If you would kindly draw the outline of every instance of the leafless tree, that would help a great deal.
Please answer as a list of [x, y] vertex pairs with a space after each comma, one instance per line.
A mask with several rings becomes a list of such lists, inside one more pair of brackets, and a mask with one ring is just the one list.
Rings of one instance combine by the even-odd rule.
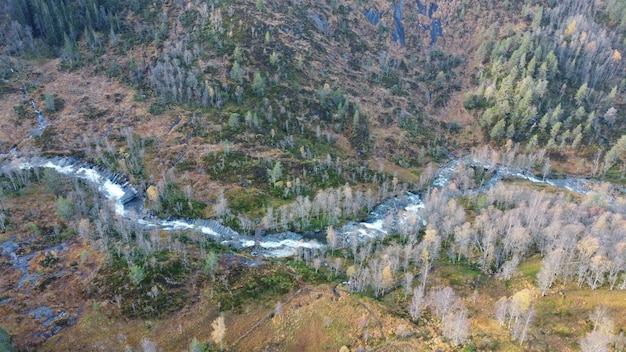
[[469, 260], [470, 258], [470, 246], [475, 240], [475, 231], [472, 227], [471, 223], [466, 222], [461, 226], [457, 226], [454, 231], [454, 242], [451, 248], [454, 253], [456, 253], [456, 260], [459, 261], [463, 257]]
[[613, 334], [614, 326], [614, 322], [612, 318], [609, 314], [609, 309], [605, 306], [597, 306], [589, 315], [589, 319], [593, 325], [593, 331], [602, 333], [610, 336]]
[[603, 333], [595, 331], [593, 331], [586, 334], [585, 337], [580, 339], [579, 344], [582, 352], [610, 352], [610, 349], [609, 345], [612, 341], [611, 337]]
[[228, 201], [225, 197], [223, 192], [225, 191], [221, 190], [218, 194], [217, 200], [213, 208], [213, 212], [216, 217], [221, 219], [228, 215], [230, 212]]
[[5, 231], [6, 229], [6, 222], [7, 218], [4, 209], [0, 210], [0, 231]]
[[496, 302], [495, 309], [495, 318], [499, 325], [502, 326], [505, 324], [509, 307], [509, 303], [510, 303], [509, 299], [506, 297], [502, 297]]
[[470, 334], [470, 323], [467, 314], [467, 309], [461, 306], [461, 308], [447, 314], [442, 320], [442, 331], [444, 336], [451, 340], [454, 345], [457, 346], [462, 344], [469, 338]]
[[434, 309], [436, 315], [440, 318], [442, 318], [452, 311], [458, 308], [461, 304], [460, 299], [456, 295], [454, 291], [451, 287], [448, 286], [444, 287], [438, 287], [431, 289], [428, 295], [428, 301]]
[[603, 255], [596, 255], [591, 258], [589, 266], [590, 275], [588, 275], [587, 280], [589, 285], [592, 290], [594, 290], [603, 285], [605, 280], [605, 274], [610, 268], [610, 260]]
[[515, 272], [516, 272], [518, 266], [520, 262], [520, 260], [519, 256], [515, 255], [514, 255], [512, 259], [508, 261], [507, 261], [500, 267], [500, 271], [498, 272], [497, 276], [505, 280], [510, 280]]
[[417, 287], [413, 290], [413, 294], [409, 308], [409, 314], [414, 321], [416, 321], [420, 318], [423, 311], [426, 306], [427, 301], [424, 295], [424, 291], [422, 287]]
[[560, 272], [564, 254], [564, 249], [558, 248], [549, 253], [542, 261], [542, 265], [540, 270], [537, 275], [537, 284], [542, 293], [542, 296], [545, 296], [546, 292], [553, 284], [557, 276]]
[[328, 226], [327, 231], [327, 242], [331, 249], [331, 253], [334, 253], [335, 248], [336, 248], [338, 243], [338, 239], [334, 229], [332, 226]]
[[526, 340], [529, 328], [535, 316], [534, 309], [533, 305], [524, 312], [523, 319], [514, 325], [511, 334], [514, 340], [518, 340], [521, 346]]
[[313, 260], [313, 266], [315, 270], [315, 273], [317, 273], [322, 263], [322, 262], [321, 258], [317, 257]]
[[143, 337], [140, 343], [142, 348], [143, 352], [158, 352], [163, 350], [158, 349], [158, 348], [157, 344], [146, 337]]
[[613, 246], [610, 254], [609, 255], [611, 259], [609, 266], [609, 272], [608, 277], [611, 291], [615, 288], [617, 281], [620, 272], [623, 272], [626, 268], [626, 242], [622, 241]]
[[412, 285], [414, 277], [414, 274], [411, 272], [405, 272], [404, 276], [404, 280], [402, 282], [402, 287], [406, 298], [407, 295], [411, 293], [412, 289]]

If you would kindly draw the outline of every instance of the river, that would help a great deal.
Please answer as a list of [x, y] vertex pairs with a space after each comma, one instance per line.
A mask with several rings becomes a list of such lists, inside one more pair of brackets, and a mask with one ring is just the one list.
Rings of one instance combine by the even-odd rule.
[[[145, 197], [121, 175], [99, 169], [78, 159], [67, 157], [45, 158], [15, 158], [3, 164], [2, 168], [17, 169], [50, 168], [63, 175], [81, 179], [98, 189], [99, 193], [112, 202], [115, 212], [120, 216], [136, 221], [138, 226], [145, 229], [157, 228], [167, 231], [192, 230], [199, 231], [213, 240], [238, 249], [254, 246], [255, 242], [252, 236], [241, 234], [230, 228], [210, 219], [160, 219], [147, 215], [142, 206]], [[368, 238], [380, 238], [392, 230], [385, 222], [389, 215], [395, 216], [401, 209], [406, 216], [414, 215], [423, 223], [419, 213], [424, 206], [421, 197], [408, 191], [405, 195], [388, 199], [375, 207], [365, 221], [357, 222], [350, 222], [335, 230], [341, 243], [347, 243], [356, 235], [360, 242]], [[589, 185], [598, 181], [572, 177], [560, 179], [540, 179], [531, 174], [517, 169], [497, 165], [493, 175], [480, 186], [461, 192], [457, 195], [484, 193], [506, 177], [524, 179], [537, 183], [542, 183], [586, 195], [590, 190]], [[324, 244], [315, 239], [308, 239], [304, 235], [292, 232], [282, 232], [264, 235], [259, 243], [262, 256], [283, 257], [292, 255], [297, 247], [313, 249], [323, 248]], [[455, 169], [464, 162], [473, 167], [489, 167], [466, 159], [454, 159], [439, 168], [436, 172], [430, 187], [439, 188], [448, 187]]]
[[[45, 158], [37, 157], [20, 157], [18, 151], [12, 150], [10, 154], [5, 154], [0, 165], [0, 170], [13, 169], [50, 168], [63, 175], [80, 179], [97, 188], [100, 194], [112, 202], [116, 214], [130, 220], [135, 221], [137, 226], [146, 230], [156, 228], [166, 231], [199, 231], [214, 241], [239, 249], [255, 246], [255, 239], [251, 236], [242, 234], [211, 219], [159, 219], [149, 215], [143, 209], [144, 195], [140, 192], [121, 175], [100, 169], [79, 159], [68, 157]], [[424, 205], [421, 198], [418, 194], [407, 192], [404, 196], [389, 198], [375, 207], [366, 220], [358, 222], [350, 222], [336, 229], [340, 245], [347, 246], [355, 240], [362, 242], [367, 239], [383, 237], [394, 229], [395, 220], [385, 223], [390, 215], [393, 220], [401, 209], [405, 217], [413, 216], [424, 226], [425, 222], [420, 216], [420, 210]], [[583, 178], [540, 179], [526, 171], [498, 165], [491, 166], [466, 158], [454, 158], [437, 170], [430, 186], [434, 188], [448, 188], [456, 168], [463, 162], [465, 166], [484, 168], [495, 167], [490, 177], [479, 186], [462, 192], [458, 191], [458, 195], [484, 193], [494, 186], [505, 177], [525, 179], [537, 183], [541, 183], [582, 194], [590, 192], [589, 184], [599, 182]], [[260, 241], [258, 249], [261, 255], [273, 257], [286, 257], [294, 254], [297, 248], [318, 249], [323, 248], [323, 229], [319, 229], [317, 239], [290, 231], [263, 235]], [[41, 133], [47, 126], [46, 118], [31, 102], [38, 118], [38, 125], [31, 134]]]

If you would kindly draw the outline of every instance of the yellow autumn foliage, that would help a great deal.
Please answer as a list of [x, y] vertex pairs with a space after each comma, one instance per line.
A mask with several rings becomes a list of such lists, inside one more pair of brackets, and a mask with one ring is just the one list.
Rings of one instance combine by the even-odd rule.
[[159, 193], [157, 187], [153, 185], [152, 185], [147, 188], [146, 193], [147, 196], [150, 201], [154, 202], [158, 201], [159, 197]]
[[620, 61], [621, 61], [622, 57], [621, 53], [617, 50], [614, 50], [612, 57], [612, 60], [617, 62]]
[[567, 28], [564, 34], [566, 38], [570, 36], [575, 32], [577, 25], [577, 24], [576, 20], [573, 20], [567, 27]]
[[532, 302], [532, 295], [530, 289], [524, 289], [514, 294], [511, 298], [511, 304], [519, 314], [525, 313], [530, 306]]

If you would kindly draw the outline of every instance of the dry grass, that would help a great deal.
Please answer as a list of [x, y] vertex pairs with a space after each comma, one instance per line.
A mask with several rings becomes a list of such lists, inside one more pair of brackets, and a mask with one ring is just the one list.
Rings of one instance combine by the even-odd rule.
[[[240, 313], [227, 311], [225, 316], [227, 329], [225, 346], [243, 351], [337, 351], [343, 344], [351, 348], [365, 347], [378, 351], [453, 350], [451, 346], [441, 337], [438, 322], [427, 315], [417, 325], [408, 320], [404, 310], [407, 303], [399, 292], [391, 293], [381, 301], [344, 291], [340, 286], [335, 294], [331, 285], [306, 286], [299, 291], [280, 296], [265, 296], [260, 302], [247, 302]], [[122, 350], [127, 347], [138, 348], [143, 337], [148, 338], [166, 351], [184, 350], [195, 336], [201, 341], [210, 341], [211, 323], [220, 313], [211, 286], [203, 288], [195, 302], [162, 319], [146, 320], [127, 319], [120, 316], [114, 303], [106, 301], [93, 301], [80, 294], [76, 287], [85, 287], [89, 275], [100, 263], [98, 253], [78, 243], [73, 243], [68, 252], [61, 255], [62, 263], [79, 260], [82, 250], [88, 250], [90, 260], [81, 265], [75, 274], [52, 285], [36, 295], [17, 294], [16, 301], [31, 307], [45, 304], [55, 308], [73, 312], [79, 319], [76, 325], [64, 328], [55, 336], [45, 341], [35, 337], [41, 323], [24, 314], [12, 304], [2, 306], [3, 326], [15, 336], [18, 346], [24, 347], [44, 343], [36, 348], [43, 351], [85, 350]], [[480, 274], [475, 270], [447, 264], [437, 266], [431, 275], [430, 285], [452, 285], [469, 311], [472, 328], [472, 342], [481, 350], [516, 351], [544, 351], [546, 346], [559, 351], [575, 351], [578, 339], [591, 329], [586, 317], [597, 305], [606, 305], [615, 320], [616, 329], [626, 327], [626, 297], [619, 291], [578, 289], [574, 286], [557, 286], [545, 297], [535, 296], [537, 317], [531, 331], [528, 343], [520, 346], [511, 341], [506, 328], [498, 326], [493, 317], [493, 308], [500, 297], [512, 295], [522, 288], [531, 287], [538, 258], [521, 266], [519, 275], [508, 284]], [[5, 271], [0, 290], [5, 290], [20, 277], [15, 272]], [[279, 314], [271, 315], [277, 302], [284, 302]], [[49, 270], [33, 264], [33, 270]], [[0, 266], [5, 266], [6, 258], [1, 257]]]
[[[2, 316], [2, 326], [14, 336], [14, 341], [17, 348], [31, 348], [46, 341], [39, 333], [49, 333], [59, 321], [53, 323], [49, 326], [42, 325], [46, 319], [34, 319], [34, 315], [25, 313], [30, 309], [45, 306], [55, 310], [57, 315], [61, 310], [67, 312], [63, 319], [80, 319], [85, 305], [82, 291], [86, 289], [93, 275], [101, 263], [99, 254], [83, 244], [71, 241], [69, 249], [57, 252], [59, 260], [54, 266], [42, 266], [41, 262], [45, 257], [43, 252], [37, 253], [30, 264], [29, 273], [51, 274], [63, 271], [67, 272], [64, 276], [50, 281], [42, 279], [30, 283], [26, 282], [22, 287], [18, 289], [18, 282], [23, 275], [19, 270], [7, 267], [6, 256], [2, 256], [0, 262], [3, 272], [0, 287], [0, 297], [12, 297], [11, 301], [0, 307], [0, 316]], [[22, 244], [20, 248], [28, 251], [29, 247]], [[68, 329], [64, 325], [61, 331]], [[88, 255], [83, 254], [84, 250]]]
[[[20, 103], [23, 98], [23, 94], [19, 93], [14, 93], [12, 94], [8, 94], [0, 99], [0, 141], [4, 142], [7, 149], [19, 143], [23, 139], [28, 137], [31, 130], [37, 126], [37, 122], [34, 113], [29, 114], [24, 118], [19, 118], [12, 107]], [[7, 151], [1, 150], [1, 154]]]
[[[201, 341], [210, 341], [211, 323], [219, 314], [217, 293], [209, 286], [196, 290], [199, 294], [192, 303], [162, 319], [144, 320], [124, 318], [112, 301], [87, 299], [84, 292], [104, 259], [101, 253], [78, 241], [70, 240], [68, 250], [59, 252], [59, 263], [52, 268], [41, 265], [44, 254], [39, 252], [31, 264], [30, 271], [44, 274], [63, 269], [71, 273], [37, 288], [15, 289], [22, 273], [11, 268], [8, 256], [0, 256], [2, 274], [0, 297], [14, 297], [13, 301], [0, 307], [3, 327], [12, 334], [18, 347], [49, 351], [80, 350], [122, 350], [128, 346], [137, 349], [145, 336], [168, 352], [186, 349], [194, 336]], [[338, 287], [338, 298], [330, 285], [304, 286], [301, 292], [293, 292], [280, 296], [263, 296], [259, 302], [247, 301], [238, 313], [227, 311], [225, 315], [227, 329], [225, 345], [243, 351], [337, 351], [343, 344], [353, 349], [362, 346], [378, 351], [451, 350], [451, 346], [442, 338], [438, 321], [427, 314], [417, 325], [407, 319], [405, 297], [397, 290], [380, 301], [347, 292]], [[535, 256], [520, 266], [518, 275], [507, 283], [481, 274], [474, 268], [443, 263], [436, 265], [429, 281], [430, 286], [452, 285], [470, 313], [472, 341], [480, 350], [519, 351], [544, 351], [546, 346], [557, 351], [576, 351], [578, 339], [592, 328], [586, 317], [596, 306], [606, 305], [615, 321], [616, 330], [626, 328], [626, 297], [622, 291], [580, 289], [574, 285], [554, 287], [545, 298], [536, 294], [535, 303], [537, 316], [530, 333], [529, 342], [521, 346], [510, 340], [509, 332], [494, 321], [493, 311], [496, 301], [503, 296], [509, 297], [523, 288], [532, 288], [541, 258]], [[54, 222], [54, 197], [45, 193], [40, 185], [20, 197], [12, 197], [6, 206], [14, 209], [11, 220], [21, 225], [0, 236], [3, 242], [12, 233], [18, 241], [32, 236], [27, 209], [43, 215], [38, 219], [47, 223]], [[49, 329], [42, 327], [43, 319], [37, 320], [24, 311], [43, 305], [68, 312], [68, 316], [77, 318], [75, 325], [64, 326], [57, 335], [47, 340], [36, 335]], [[278, 315], [270, 316], [277, 302], [287, 302]], [[23, 250], [32, 251], [41, 247], [27, 246]]]
[[[148, 337], [166, 351], [185, 350], [194, 336], [204, 342], [210, 339], [211, 323], [220, 313], [211, 287], [204, 287], [195, 301], [167, 317], [157, 320], [130, 320], [121, 316], [113, 302], [87, 299], [84, 291], [105, 257], [86, 244], [71, 240], [69, 250], [61, 252], [57, 269], [66, 269], [71, 273], [38, 290], [16, 289], [21, 272], [11, 268], [7, 256], [0, 256], [0, 298], [11, 295], [15, 300], [0, 307], [2, 326], [14, 336], [18, 347], [49, 351], [83, 350], [120, 351], [127, 347], [138, 348], [142, 337]], [[307, 286], [282, 308], [281, 314], [268, 318], [277, 302], [286, 300], [292, 295], [264, 297], [263, 302], [249, 302], [243, 313], [226, 312], [226, 346], [245, 351], [336, 351], [344, 345], [352, 348], [365, 347], [380, 351], [452, 350], [442, 338], [436, 322], [425, 320], [416, 324], [406, 319], [404, 299], [392, 295], [380, 301], [339, 290], [338, 298], [330, 285]], [[160, 145], [147, 162], [148, 182], [156, 182], [173, 164], [173, 160], [192, 160], [202, 166], [202, 156], [222, 147], [197, 136], [185, 141], [186, 135], [170, 127], [179, 116], [183, 125], [189, 119], [188, 112], [175, 107], [162, 116], [151, 116], [147, 109], [154, 101], [135, 102], [133, 89], [88, 67], [72, 72], [58, 71], [59, 59], [34, 64], [28, 80], [38, 86], [29, 93], [43, 111], [43, 93], [56, 94], [65, 101], [65, 109], [47, 116], [57, 131], [54, 152], [84, 151], [93, 139], [103, 139], [106, 133], [120, 134], [128, 126], [139, 136], [157, 139]], [[546, 350], [573, 351], [577, 340], [590, 328], [585, 317], [598, 305], [608, 306], [618, 328], [626, 329], [626, 295], [618, 291], [580, 289], [571, 286], [555, 288], [548, 296], [536, 298], [537, 316], [529, 344], [520, 347], [511, 341], [507, 330], [493, 320], [493, 307], [499, 298], [532, 286], [540, 258], [534, 258], [520, 267], [520, 273], [509, 284], [453, 266], [438, 267], [432, 274], [432, 285], [453, 285], [470, 312], [473, 341], [481, 350], [519, 351], [526, 350]], [[326, 82], [344, 90], [346, 97], [358, 102], [361, 109], [370, 119], [375, 147], [369, 165], [373, 169], [396, 175], [403, 182], [417, 182], [418, 178], [408, 170], [388, 161], [403, 151], [416, 157], [419, 147], [412, 139], [400, 140], [407, 133], [386, 120], [395, 118], [398, 110], [423, 105], [415, 96], [393, 96], [388, 88], [370, 84], [361, 71], [355, 71], [340, 53], [351, 51], [350, 44], [329, 41], [325, 35], [316, 32], [312, 41], [301, 40], [297, 35], [276, 31], [285, 46], [312, 55], [317, 50], [310, 43], [323, 43], [329, 54], [307, 62], [307, 69], [314, 68], [316, 73], [308, 76], [299, 93], [311, 95]], [[32, 236], [28, 223], [50, 224], [56, 220], [53, 199], [34, 192], [11, 200], [12, 220], [19, 224], [0, 236], [1, 242], [14, 235], [19, 241]], [[11, 93], [0, 98], [0, 139], [9, 147], [25, 139], [20, 149], [32, 147], [32, 139], [26, 139], [37, 123], [31, 114], [20, 120], [12, 109], [24, 96], [20, 93]], [[446, 108], [431, 112], [438, 121], [458, 124], [463, 130], [457, 145], [474, 145], [482, 141], [480, 132], [473, 125], [474, 119], [462, 106], [464, 90], [452, 94]], [[55, 336], [45, 341], [35, 335], [42, 331], [41, 322], [24, 313], [26, 309], [42, 305], [64, 310], [78, 319], [76, 325], [65, 327]], [[223, 187], [199, 168], [187, 172], [188, 183], [193, 184], [196, 199], [212, 201], [216, 190]], [[589, 173], [590, 164], [573, 163], [574, 155], [565, 155], [562, 160], [553, 160], [553, 168], [560, 173]], [[463, 48], [476, 44], [463, 35], [447, 33], [446, 46], [461, 55]], [[354, 16], [360, 36], [371, 39], [378, 35], [356, 11]], [[405, 83], [422, 87], [411, 90], [423, 97], [428, 96], [424, 84], [412, 80], [418, 69], [407, 69]], [[278, 158], [281, 151], [254, 145], [248, 151], [251, 155]], [[440, 5], [438, 14], [444, 20], [456, 13], [456, 1]], [[342, 135], [335, 135], [338, 150], [354, 155], [348, 140]], [[31, 266], [32, 271], [44, 273], [53, 269], [38, 264], [45, 254], [39, 253]], [[90, 107], [107, 111], [103, 117], [86, 119], [83, 112]], [[387, 49], [392, 57], [404, 59], [407, 50], [393, 44]], [[370, 3], [380, 11], [390, 11], [390, 1], [375, 0]], [[381, 46], [376, 44], [368, 48], [370, 57], [376, 62]], [[473, 23], [477, 31], [488, 25], [468, 16], [466, 23]], [[158, 56], [157, 48], [147, 47], [144, 59]], [[277, 16], [265, 22], [275, 25], [285, 22], [284, 16]], [[213, 60], [212, 67], [227, 67], [225, 58]], [[416, 12], [415, 2], [406, 2], [405, 12]], [[480, 63], [470, 62], [467, 73], [480, 68]], [[417, 23], [406, 23], [406, 31], [417, 31]], [[338, 19], [330, 15], [331, 28], [339, 25]], [[429, 44], [429, 35], [422, 35], [423, 46]], [[468, 87], [469, 77], [461, 77], [463, 87]], [[115, 151], [122, 151], [126, 148], [120, 142]], [[138, 53], [130, 53], [139, 63]], [[85, 251], [89, 259], [82, 261]], [[429, 20], [419, 16], [423, 23]]]
[[[377, 350], [396, 350], [392, 346], [410, 346], [409, 350], [423, 346], [419, 339], [415, 338], [417, 331], [412, 323], [402, 318], [389, 314], [388, 309], [378, 301], [353, 295], [338, 288], [339, 297], [335, 296], [331, 286], [322, 285], [318, 287], [314, 287], [298, 296], [282, 307], [282, 313], [267, 320], [236, 346], [239, 350], [254, 351], [279, 350], [284, 351], [337, 351], [344, 345], [351, 348], [368, 347]], [[396, 337], [395, 332], [402, 330], [404, 337]], [[402, 324], [406, 328], [399, 328]]]

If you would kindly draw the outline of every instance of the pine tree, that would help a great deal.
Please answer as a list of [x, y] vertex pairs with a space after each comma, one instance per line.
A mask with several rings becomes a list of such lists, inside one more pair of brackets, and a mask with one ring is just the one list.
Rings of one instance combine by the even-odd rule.
[[256, 72], [255, 71], [252, 88], [254, 92], [258, 97], [262, 97], [265, 95], [265, 91], [266, 87], [264, 78], [263, 77], [260, 73]]
[[369, 141], [370, 135], [369, 124], [366, 116], [361, 117], [361, 115], [358, 109], [355, 109], [353, 116], [351, 130], [349, 139], [351, 144], [356, 150], [359, 157], [364, 157], [368, 154], [369, 150]]

